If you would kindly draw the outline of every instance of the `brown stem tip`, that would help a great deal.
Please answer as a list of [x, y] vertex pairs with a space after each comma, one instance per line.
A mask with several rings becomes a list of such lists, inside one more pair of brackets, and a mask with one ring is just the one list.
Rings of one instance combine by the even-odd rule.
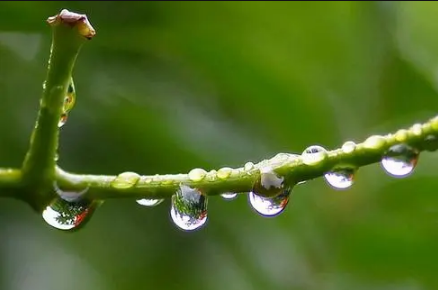
[[77, 27], [79, 33], [86, 38], [90, 39], [95, 36], [96, 32], [88, 20], [87, 16], [84, 14], [80, 14], [73, 12], [68, 11], [67, 9], [63, 9], [60, 13], [54, 16], [48, 18], [47, 21], [51, 26], [56, 25], [60, 23], [64, 23], [72, 27]]

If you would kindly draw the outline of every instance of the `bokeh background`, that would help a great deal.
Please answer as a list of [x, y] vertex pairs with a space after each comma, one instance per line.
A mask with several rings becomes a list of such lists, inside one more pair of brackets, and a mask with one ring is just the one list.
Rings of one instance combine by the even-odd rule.
[[[240, 166], [247, 161], [256, 162], [280, 152], [300, 153], [309, 145], [317, 144], [332, 149], [348, 140], [361, 141], [369, 135], [385, 133], [425, 120], [438, 112], [438, 4], [434, 2], [137, 2], [83, 1], [21, 2], [0, 3], [0, 166], [19, 166], [27, 149], [29, 136], [36, 117], [50, 47], [51, 31], [44, 20], [64, 8], [86, 14], [97, 31], [97, 36], [83, 47], [74, 72], [78, 100], [61, 134], [60, 165], [69, 171], [99, 174], [116, 174], [127, 170], [145, 174], [188, 172], [192, 168], [218, 169], [223, 166]], [[438, 154], [423, 153], [414, 174], [404, 179], [391, 178], [377, 164], [360, 169], [353, 187], [346, 191], [335, 191], [320, 178], [295, 188], [287, 210], [275, 218], [262, 218], [251, 209], [244, 194], [230, 203], [216, 196], [209, 200], [209, 219], [205, 228], [191, 233], [182, 232], [173, 225], [169, 216], [169, 199], [156, 208], [143, 208], [131, 200], [108, 200], [81, 231], [70, 234], [53, 229], [25, 204], [12, 200], [0, 199], [0, 290], [147, 289], [252, 289], [342, 290], [346, 289], [407, 290], [438, 289]]]

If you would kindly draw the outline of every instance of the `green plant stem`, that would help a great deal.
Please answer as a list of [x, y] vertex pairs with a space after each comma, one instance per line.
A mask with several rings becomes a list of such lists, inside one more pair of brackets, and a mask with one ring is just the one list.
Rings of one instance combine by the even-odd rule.
[[88, 22], [85, 15], [81, 15], [64, 10], [59, 14], [46, 20], [52, 26], [52, 43], [47, 75], [45, 81], [38, 115], [34, 129], [31, 136], [30, 145], [22, 166], [22, 177], [24, 186], [29, 189], [23, 191], [25, 195], [29, 194], [40, 195], [42, 199], [50, 198], [47, 196], [48, 188], [55, 177], [56, 157], [58, 146], [59, 129], [58, 124], [62, 111], [63, 103], [65, 98], [75, 62], [80, 49], [87, 38], [91, 38], [94, 34], [94, 30]]
[[409, 145], [420, 151], [435, 151], [438, 147], [438, 116], [422, 124], [417, 124], [405, 130], [401, 129], [394, 133], [383, 136], [372, 136], [366, 139], [363, 143], [357, 144], [352, 152], [342, 148], [327, 152], [325, 158], [316, 164], [310, 165], [304, 164], [302, 156], [288, 156], [283, 154], [256, 164], [252, 168], [244, 167], [233, 169], [230, 176], [220, 178], [216, 170], [210, 171], [201, 181], [192, 181], [187, 174], [142, 176], [130, 186], [128, 182], [125, 189], [117, 188], [112, 185], [117, 176], [85, 175], [69, 173], [59, 168], [56, 171], [56, 179], [57, 185], [67, 191], [78, 192], [88, 188], [83, 197], [94, 199], [125, 198], [133, 198], [138, 199], [142, 198], [153, 199], [170, 198], [175, 192], [181, 183], [198, 188], [208, 195], [215, 195], [227, 192], [235, 192], [240, 193], [249, 192], [260, 175], [260, 169], [269, 166], [279, 175], [284, 177], [292, 184], [320, 177], [337, 166], [342, 165], [354, 166], [358, 168], [381, 161], [382, 157], [389, 147], [402, 143]]
[[17, 196], [16, 191], [21, 189], [22, 182], [21, 181], [21, 170], [17, 169], [9, 168], [0, 168], [0, 197], [13, 197]]

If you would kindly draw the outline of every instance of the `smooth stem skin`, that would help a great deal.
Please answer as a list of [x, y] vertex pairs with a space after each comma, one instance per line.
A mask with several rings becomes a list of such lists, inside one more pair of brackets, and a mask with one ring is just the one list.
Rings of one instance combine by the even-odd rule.
[[245, 193], [251, 191], [254, 183], [260, 176], [260, 169], [269, 166], [279, 175], [285, 177], [288, 183], [292, 186], [299, 182], [321, 177], [336, 166], [345, 165], [352, 166], [357, 168], [379, 162], [389, 147], [402, 143], [407, 144], [420, 151], [434, 151], [438, 149], [438, 116], [425, 123], [415, 125], [405, 130], [399, 130], [393, 134], [382, 136], [371, 136], [362, 143], [356, 145], [353, 152], [341, 149], [329, 151], [323, 160], [313, 165], [305, 165], [301, 156], [292, 156], [284, 158], [280, 155], [271, 159], [255, 164], [253, 168], [248, 170], [244, 168], [233, 169], [231, 175], [225, 178], [219, 178], [216, 171], [210, 171], [202, 181], [192, 181], [187, 174], [144, 176], [140, 176], [139, 180], [127, 188], [122, 189], [113, 187], [113, 182], [117, 176], [85, 175], [69, 173], [57, 167], [56, 174], [56, 185], [62, 190], [70, 192], [83, 192], [83, 197], [93, 199], [126, 198], [140, 199], [144, 198], [153, 199], [169, 198], [174, 194], [181, 183], [197, 188], [207, 195], [216, 195], [227, 192]]
[[75, 62], [78, 54], [83, 44], [87, 39], [80, 29], [83, 28], [84, 16], [63, 10], [59, 15], [47, 19], [53, 30], [52, 39], [52, 44], [46, 79], [44, 83], [43, 94], [40, 103], [40, 108], [34, 129], [31, 136], [30, 145], [22, 167], [22, 182], [25, 189], [22, 192], [23, 198], [29, 201], [32, 207], [38, 209], [54, 197], [53, 190], [51, 186], [55, 177], [56, 157], [58, 146], [59, 129], [58, 124], [62, 111], [63, 103], [65, 98]]

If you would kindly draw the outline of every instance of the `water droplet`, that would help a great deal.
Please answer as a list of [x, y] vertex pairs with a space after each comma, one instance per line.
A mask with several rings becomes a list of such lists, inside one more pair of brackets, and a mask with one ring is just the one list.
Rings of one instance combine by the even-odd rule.
[[420, 124], [414, 124], [411, 129], [413, 134], [416, 136], [420, 136], [422, 133], [422, 125]]
[[202, 181], [200, 180], [204, 179], [207, 173], [204, 169], [198, 168], [194, 168], [196, 169], [192, 169], [188, 174], [189, 179], [195, 182]]
[[245, 163], [244, 167], [244, 171], [249, 171], [253, 169], [254, 167], [254, 163], [250, 162], [246, 162], [248, 163]]
[[352, 186], [354, 181], [354, 175], [356, 171], [355, 169], [351, 167], [346, 167], [348, 168], [337, 168], [325, 174], [324, 177], [327, 183], [336, 189], [346, 189]]
[[404, 129], [401, 129], [396, 132], [394, 138], [395, 136], [396, 141], [401, 142], [405, 142], [407, 140], [408, 136], [408, 131]]
[[127, 189], [132, 187], [137, 183], [140, 178], [140, 177], [137, 173], [133, 172], [125, 172], [120, 174], [111, 182], [111, 186], [114, 188], [121, 189]]
[[348, 141], [344, 143], [341, 148], [343, 152], [348, 154], [354, 152], [355, 148], [356, 150], [356, 146], [355, 142], [351, 141]]
[[42, 213], [42, 217], [48, 224], [57, 229], [62, 230], [69, 230], [78, 229], [82, 226], [89, 220], [93, 213], [100, 203], [96, 201], [92, 202], [84, 200], [75, 202], [69, 202], [64, 200], [60, 198], [57, 198], [49, 205], [46, 208]]
[[249, 200], [250, 204], [255, 211], [259, 214], [266, 217], [273, 217], [278, 215], [283, 212], [289, 202], [289, 198], [291, 191], [290, 187], [286, 189], [284, 189], [282, 193], [274, 197], [269, 198], [260, 196], [252, 192], [249, 193]]
[[173, 221], [180, 229], [187, 231], [192, 231], [200, 228], [206, 223], [207, 219], [207, 197], [198, 190], [185, 185], [180, 185], [180, 187], [177, 191], [172, 197], [172, 204], [170, 213]]
[[68, 112], [73, 108], [75, 101], [75, 99], [74, 95], [70, 94], [66, 94], [68, 95], [64, 98], [63, 111], [63, 112], [67, 113]]
[[379, 149], [379, 148], [384, 146], [386, 142], [385, 138], [382, 136], [377, 135], [373, 135], [373, 136], [368, 137], [363, 144], [363, 147], [367, 149]]
[[386, 172], [396, 177], [404, 177], [408, 175], [412, 172], [416, 165], [418, 160], [419, 155], [419, 151], [405, 144], [398, 144], [389, 148], [383, 157], [381, 163]]
[[68, 114], [67, 113], [63, 113], [62, 115], [61, 113], [60, 121], [59, 119], [58, 126], [59, 128], [63, 126], [67, 121], [68, 117]]
[[432, 152], [437, 150], [438, 146], [438, 137], [435, 135], [427, 135], [424, 140], [423, 144], [422, 145], [425, 150]]
[[68, 202], [74, 202], [79, 200], [82, 199], [83, 195], [87, 192], [89, 188], [88, 186], [84, 189], [78, 191], [72, 190], [64, 190], [59, 187], [56, 181], [54, 181], [53, 186], [55, 191], [60, 198]]
[[278, 195], [283, 192], [284, 188], [284, 178], [279, 176], [275, 173], [271, 167], [264, 167], [260, 169], [260, 177], [255, 183], [253, 187], [252, 192], [260, 196], [271, 197]]
[[139, 205], [151, 207], [156, 206], [160, 204], [165, 200], [163, 199], [141, 199], [136, 201]]
[[42, 85], [43, 90], [46, 90], [46, 81], [44, 81]]
[[224, 193], [220, 195], [223, 197], [221, 198], [224, 198], [226, 200], [232, 200], [236, 198], [237, 197], [237, 193]]
[[309, 165], [315, 165], [324, 160], [327, 156], [327, 151], [323, 147], [315, 145], [308, 147], [302, 154], [302, 159], [304, 164]]
[[220, 169], [219, 169], [217, 173], [217, 177], [220, 179], [227, 179], [231, 174], [233, 169], [228, 167], [224, 167]]

